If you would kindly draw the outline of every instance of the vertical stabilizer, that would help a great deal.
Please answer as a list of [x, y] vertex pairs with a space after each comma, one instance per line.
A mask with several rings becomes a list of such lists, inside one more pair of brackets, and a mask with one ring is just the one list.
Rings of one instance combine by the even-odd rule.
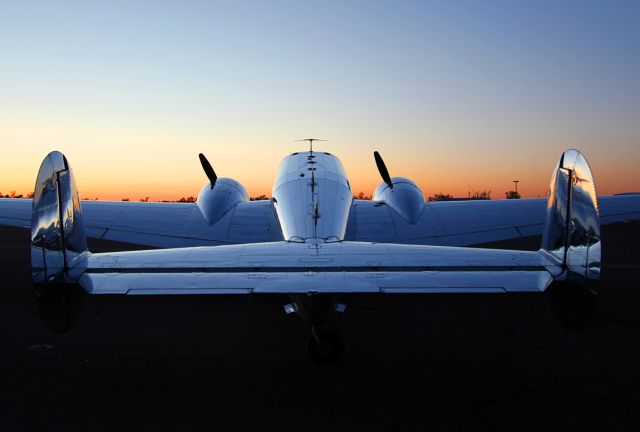
[[87, 249], [79, 198], [72, 172], [63, 153], [53, 151], [45, 158], [40, 168], [35, 186], [32, 209], [31, 240], [31, 252], [32, 274], [38, 311], [46, 326], [55, 333], [67, 332], [77, 314], [84, 292], [75, 282], [72, 272], [74, 265], [86, 255]]
[[554, 275], [555, 282], [547, 289], [550, 301], [551, 311], [567, 329], [577, 329], [595, 321], [598, 311], [596, 294], [590, 282], [599, 279], [601, 267], [601, 242], [598, 204], [593, 175], [585, 158], [579, 151], [571, 149], [563, 153], [555, 169], [551, 179], [545, 226], [543, 232], [542, 249], [558, 263], [561, 271]]
[[601, 266], [601, 243], [598, 204], [594, 180], [588, 162], [579, 151], [571, 149], [564, 152], [551, 178], [549, 198], [545, 226], [543, 233], [542, 247], [559, 262], [564, 270], [562, 274], [555, 276], [555, 280], [563, 280], [580, 283], [589, 280], [599, 279]]

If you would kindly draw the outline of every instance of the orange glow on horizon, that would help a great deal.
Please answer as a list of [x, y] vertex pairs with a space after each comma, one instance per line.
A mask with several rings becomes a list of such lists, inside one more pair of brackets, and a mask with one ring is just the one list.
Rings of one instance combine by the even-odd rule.
[[[182, 130], [150, 131], [123, 130], [38, 123], [5, 122], [0, 130], [0, 142], [12, 144], [3, 148], [3, 157], [0, 161], [0, 192], [4, 195], [14, 192], [25, 195], [31, 191], [42, 159], [50, 150], [57, 149], [65, 153], [73, 169], [81, 198], [119, 201], [124, 198], [136, 201], [148, 197], [150, 201], [177, 200], [183, 197], [196, 197], [207, 181], [197, 157], [198, 152], [205, 153], [220, 177], [231, 177], [243, 184], [251, 197], [263, 195], [269, 197], [280, 160], [288, 154], [306, 148], [305, 144], [277, 136], [265, 140], [258, 131], [243, 138], [201, 132], [189, 134]], [[599, 195], [640, 191], [640, 177], [635, 169], [637, 158], [622, 150], [616, 152], [595, 144], [580, 146], [568, 142], [561, 145], [547, 142], [542, 145], [535, 138], [522, 138], [520, 144], [482, 145], [480, 139], [472, 137], [428, 136], [402, 139], [387, 137], [372, 144], [366, 139], [355, 136], [320, 144], [316, 150], [330, 152], [341, 159], [355, 195], [362, 192], [369, 197], [381, 181], [373, 159], [373, 150], [379, 150], [384, 158], [391, 175], [409, 178], [417, 183], [426, 198], [441, 193], [465, 198], [474, 192], [491, 191], [492, 199], [504, 199], [506, 191], [513, 190], [513, 180], [519, 180], [518, 189], [523, 198], [545, 197], [552, 169], [562, 151], [571, 147], [580, 148], [590, 162]], [[630, 146], [634, 143], [625, 141], [618, 145]]]

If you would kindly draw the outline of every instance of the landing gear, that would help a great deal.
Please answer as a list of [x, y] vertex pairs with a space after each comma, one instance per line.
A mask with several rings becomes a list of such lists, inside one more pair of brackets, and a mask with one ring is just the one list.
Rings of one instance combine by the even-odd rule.
[[309, 354], [316, 363], [323, 364], [334, 364], [338, 362], [342, 355], [343, 351], [343, 346], [341, 338], [337, 333], [327, 329], [319, 329], [312, 326], [312, 337], [309, 342], [308, 349]]
[[309, 354], [314, 361], [319, 364], [334, 364], [339, 361], [343, 353], [343, 345], [341, 337], [335, 332], [324, 328], [335, 314], [344, 312], [346, 307], [345, 305], [336, 301], [336, 297], [332, 294], [324, 294], [310, 293], [308, 294], [299, 294], [291, 295], [292, 303], [283, 306], [287, 314], [296, 313], [307, 324], [311, 326], [312, 337], [309, 342], [308, 347]]

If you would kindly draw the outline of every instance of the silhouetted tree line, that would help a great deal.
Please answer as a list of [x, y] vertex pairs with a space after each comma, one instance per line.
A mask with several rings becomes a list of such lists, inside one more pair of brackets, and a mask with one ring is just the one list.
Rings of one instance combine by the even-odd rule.
[[[485, 191], [475, 191], [469, 194], [467, 198], [457, 198], [449, 194], [438, 193], [428, 197], [428, 202], [437, 201], [452, 201], [475, 200], [491, 200], [491, 191]], [[0, 198], [33, 198], [34, 194], [33, 192], [28, 193], [26, 197], [22, 194], [18, 194], [14, 191], [12, 191], [8, 194], [4, 194], [0, 193]], [[175, 201], [169, 200], [163, 200], [159, 202], [195, 203], [197, 198], [192, 196], [183, 197]], [[505, 192], [505, 199], [521, 199], [521, 194], [516, 191], [513, 190]], [[355, 199], [362, 200], [370, 200], [373, 198], [362, 191], [352, 197]], [[263, 194], [255, 197], [250, 197], [250, 201], [267, 200], [272, 199]], [[140, 202], [149, 202], [150, 197], [146, 196], [139, 199]], [[125, 197], [120, 200], [128, 203], [131, 198]], [[83, 200], [92, 200], [90, 197], [84, 197]], [[98, 200], [97, 196], [94, 200]]]
[[[3, 195], [0, 191], [0, 198], [24, 198], [24, 195], [22, 194], [18, 194], [14, 191], [11, 191], [10, 194]], [[32, 198], [34, 194], [32, 191], [31, 193], [27, 194], [26, 198]]]
[[[196, 203], [197, 198], [193, 196], [189, 196], [187, 197], [183, 197], [177, 200], [162, 200], [157, 202], [167, 202], [190, 203]], [[0, 193], [0, 198], [25, 198], [24, 194], [17, 194], [14, 190], [9, 194], [3, 195], [5, 194]], [[254, 197], [250, 197], [250, 201], [263, 200], [267, 200], [272, 199], [263, 194], [259, 196]], [[140, 202], [147, 202], [152, 201], [148, 195], [139, 199]], [[123, 197], [120, 201], [127, 202], [131, 201], [129, 197]], [[93, 199], [85, 197], [81, 199], [85, 201], [92, 200], [99, 200], [97, 197]], [[26, 198], [33, 198], [34, 194], [32, 191], [31, 193], [27, 194]]]
[[479, 200], [491, 200], [491, 191], [485, 191], [474, 191], [473, 193], [469, 193], [467, 198], [457, 198], [449, 194], [437, 193], [432, 196], [427, 197], [429, 202], [438, 201], [456, 201]]
[[481, 191], [476, 191], [472, 194], [469, 195], [468, 199], [475, 200], [490, 200], [491, 198], [491, 191], [486, 191], [487, 190], [480, 192]]
[[363, 200], [371, 200], [372, 198], [373, 197], [364, 194], [364, 192], [360, 191], [357, 196], [355, 195], [354, 194], [354, 199]]
[[[187, 197], [182, 197], [177, 200], [162, 200], [156, 202], [165, 202], [170, 203], [168, 202], [187, 203], [195, 203], [197, 200], [197, 198], [193, 196], [189, 196]], [[256, 197], [250, 197], [250, 201], [263, 200], [269, 200], [270, 198], [265, 195], [261, 195]], [[140, 198], [139, 202], [149, 202], [151, 197], [146, 197]], [[120, 200], [126, 202], [130, 201], [129, 197], [125, 197]]]
[[432, 196], [429, 196], [428, 199], [429, 202], [436, 201], [450, 201], [455, 199], [452, 195], [448, 194], [437, 193]]

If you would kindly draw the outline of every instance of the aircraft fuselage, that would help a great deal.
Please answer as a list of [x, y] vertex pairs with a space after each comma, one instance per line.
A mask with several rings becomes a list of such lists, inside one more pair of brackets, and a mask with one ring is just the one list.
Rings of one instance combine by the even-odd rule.
[[275, 207], [285, 240], [294, 241], [339, 241], [344, 239], [349, 213], [353, 199], [352, 192], [343, 167], [338, 158], [326, 152], [307, 151], [294, 153], [284, 158], [279, 167], [272, 194]]

